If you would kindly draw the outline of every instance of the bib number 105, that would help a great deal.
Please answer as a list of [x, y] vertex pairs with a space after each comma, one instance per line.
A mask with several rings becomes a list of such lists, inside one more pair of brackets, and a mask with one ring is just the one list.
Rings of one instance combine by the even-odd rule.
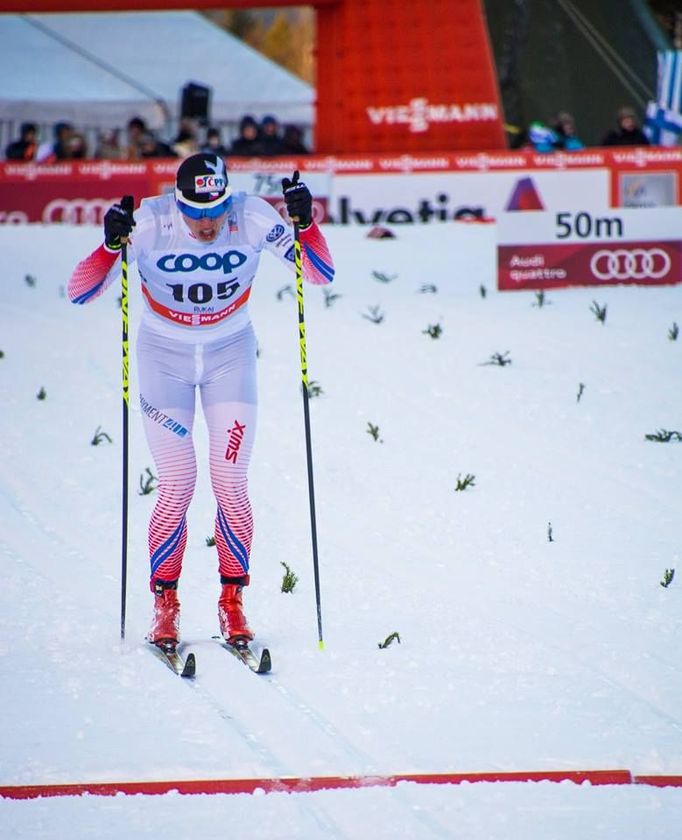
[[[204, 283], [196, 283], [185, 287], [184, 284], [179, 283], [177, 284], [166, 284], [171, 290], [174, 300], [179, 303], [184, 303], [186, 299], [195, 304], [207, 304], [213, 299], [214, 293], [214, 289], [210, 284]], [[228, 300], [237, 290], [240, 284], [236, 281], [223, 281], [217, 283], [215, 289], [215, 297], [219, 300]]]

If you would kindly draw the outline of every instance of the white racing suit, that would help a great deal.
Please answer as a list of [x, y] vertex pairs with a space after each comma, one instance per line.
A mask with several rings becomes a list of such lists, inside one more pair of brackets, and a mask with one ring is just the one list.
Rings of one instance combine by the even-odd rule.
[[[192, 435], [197, 387], [209, 432], [210, 475], [217, 506], [215, 533], [220, 577], [233, 579], [248, 575], [253, 529], [253, 520], [247, 485], [247, 472], [256, 428], [256, 342], [248, 312], [248, 298], [263, 247], [294, 271], [294, 234], [274, 208], [260, 198], [237, 193], [222, 231], [212, 243], [202, 243], [192, 236], [171, 194], [144, 200], [135, 215], [136, 222], [128, 253], [130, 262], [137, 261], [146, 306], [138, 334], [137, 350], [140, 402], [146, 436], [159, 475], [158, 498], [149, 523], [148, 539], [151, 571], [150, 583], [176, 581], [180, 576], [187, 537], [186, 514], [194, 491], [197, 470]], [[119, 256], [102, 245], [76, 267], [68, 285], [68, 297], [75, 303], [85, 303], [100, 295], [120, 274]], [[332, 282], [334, 269], [323, 234], [315, 223], [300, 234], [304, 279], [317, 285]]]

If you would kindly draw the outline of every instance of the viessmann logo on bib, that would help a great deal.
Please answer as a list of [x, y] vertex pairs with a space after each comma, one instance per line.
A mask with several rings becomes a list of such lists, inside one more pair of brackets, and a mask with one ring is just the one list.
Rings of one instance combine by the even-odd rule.
[[220, 175], [200, 175], [194, 177], [194, 191], [197, 193], [205, 193], [222, 192], [226, 187], [226, 179]]

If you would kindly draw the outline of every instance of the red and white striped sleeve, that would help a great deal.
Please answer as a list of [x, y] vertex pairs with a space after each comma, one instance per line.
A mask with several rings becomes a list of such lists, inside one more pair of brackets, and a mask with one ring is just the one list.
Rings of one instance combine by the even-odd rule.
[[310, 226], [304, 230], [300, 231], [303, 276], [306, 281], [316, 285], [330, 284], [334, 278], [335, 270], [326, 239], [317, 223], [313, 222]]
[[101, 295], [116, 277], [116, 273], [113, 269], [120, 253], [107, 250], [103, 243], [93, 252], [76, 266], [67, 285], [67, 293], [71, 302], [78, 304], [89, 302]]

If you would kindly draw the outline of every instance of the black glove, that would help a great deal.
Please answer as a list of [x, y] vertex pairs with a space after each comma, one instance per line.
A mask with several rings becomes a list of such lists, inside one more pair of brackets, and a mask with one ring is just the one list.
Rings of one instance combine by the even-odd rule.
[[282, 182], [283, 193], [288, 213], [292, 220], [298, 222], [299, 229], [303, 230], [309, 227], [312, 223], [312, 196], [308, 188], [304, 183], [299, 181], [299, 171], [295, 170], [292, 179], [284, 178]]
[[113, 250], [120, 250], [121, 246], [121, 238], [129, 236], [135, 224], [133, 216], [134, 200], [132, 196], [126, 195], [122, 199], [120, 204], [113, 205], [105, 214], [104, 219], [105, 244], [108, 249]]

